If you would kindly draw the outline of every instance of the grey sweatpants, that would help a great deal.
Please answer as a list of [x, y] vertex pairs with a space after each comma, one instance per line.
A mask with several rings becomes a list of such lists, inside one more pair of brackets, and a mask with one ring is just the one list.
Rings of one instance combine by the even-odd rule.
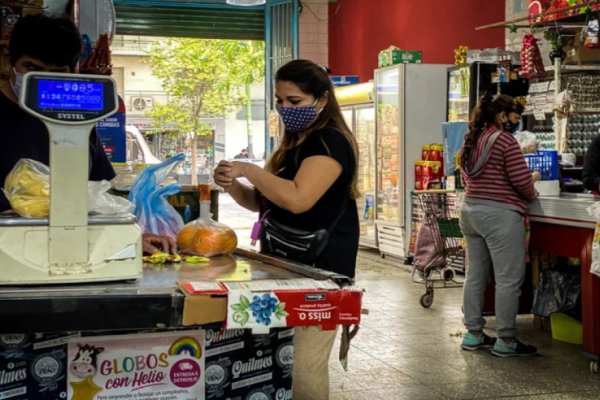
[[485, 289], [493, 273], [495, 281], [495, 311], [498, 337], [512, 337], [516, 335], [516, 320], [521, 286], [525, 275], [525, 228], [522, 216], [516, 211], [465, 200], [460, 212], [460, 225], [467, 244], [468, 266], [463, 291], [464, 324], [468, 330], [481, 331], [486, 323], [482, 315]]

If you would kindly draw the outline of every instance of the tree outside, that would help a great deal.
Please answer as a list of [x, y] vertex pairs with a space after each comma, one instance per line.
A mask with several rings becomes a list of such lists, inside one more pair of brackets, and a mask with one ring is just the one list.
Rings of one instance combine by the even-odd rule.
[[[204, 39], [172, 38], [154, 44], [148, 52], [149, 57], [147, 61], [151, 66], [154, 75], [162, 81], [163, 88], [169, 96], [169, 102], [165, 104], [156, 104], [148, 114], [153, 120], [153, 125], [157, 128], [172, 126], [176, 134], [188, 136], [191, 146], [191, 177], [193, 185], [197, 184], [197, 146], [199, 136], [212, 134], [211, 126], [202, 122], [202, 118], [224, 116], [234, 108], [245, 104], [249, 110], [249, 88], [251, 84], [264, 79], [264, 42]], [[247, 123], [249, 152], [251, 150], [252, 134], [250, 123], [251, 116], [248, 109]]]

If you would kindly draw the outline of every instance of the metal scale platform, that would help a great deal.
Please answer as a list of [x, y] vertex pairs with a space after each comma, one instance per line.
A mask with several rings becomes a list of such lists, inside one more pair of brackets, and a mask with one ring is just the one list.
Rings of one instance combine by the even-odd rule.
[[88, 217], [89, 134], [96, 122], [116, 112], [118, 105], [114, 79], [106, 76], [31, 72], [25, 75], [19, 102], [21, 108], [43, 121], [47, 127], [50, 139], [50, 208], [49, 219], [35, 219], [10, 216], [0, 217], [0, 285], [72, 283], [121, 280], [139, 278], [142, 273], [142, 257], [141, 230], [132, 214], [109, 216]]

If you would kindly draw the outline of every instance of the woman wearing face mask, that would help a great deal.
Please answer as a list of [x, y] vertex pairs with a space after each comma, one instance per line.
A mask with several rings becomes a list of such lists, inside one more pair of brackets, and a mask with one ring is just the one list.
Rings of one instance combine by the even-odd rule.
[[[502, 125], [502, 129], [507, 132], [514, 134], [518, 131], [520, 127], [520, 123], [521, 115], [522, 111], [516, 112], [518, 111], [510, 111], [507, 115], [507, 120]], [[524, 108], [519, 104], [521, 110]]]
[[[537, 349], [516, 339], [516, 317], [518, 309], [518, 300], [525, 273], [525, 234], [524, 217], [528, 203], [535, 199], [537, 195], [533, 185], [534, 180], [539, 178], [538, 173], [531, 174], [518, 144], [514, 137], [503, 128], [510, 120], [511, 115], [518, 116], [523, 112], [523, 106], [507, 95], [487, 96], [482, 97], [478, 106], [474, 109], [461, 153], [461, 170], [466, 189], [464, 202], [460, 212], [460, 225], [466, 241], [469, 266], [466, 273], [463, 296], [464, 323], [468, 331], [464, 337], [461, 346], [465, 350], [491, 349], [494, 355], [503, 357], [518, 356], [529, 356], [537, 353]], [[497, 340], [486, 335], [483, 330], [486, 321], [482, 316], [485, 289], [492, 275], [495, 281], [495, 307]]]
[[[215, 183], [223, 188], [241, 205], [250, 210], [264, 212], [269, 209], [269, 216], [288, 226], [307, 231], [312, 231], [333, 226], [328, 244], [315, 261], [314, 266], [354, 277], [359, 235], [358, 213], [355, 200], [359, 194], [357, 188], [357, 144], [354, 136], [345, 123], [334, 95], [331, 81], [323, 68], [308, 60], [294, 60], [280, 68], [275, 77], [275, 91], [278, 112], [285, 126], [285, 131], [282, 142], [269, 159], [264, 169], [250, 163], [221, 161], [215, 170], [214, 175]], [[294, 399], [327, 399], [329, 395], [327, 363], [336, 333], [307, 328], [296, 330], [294, 370]], [[249, 187], [238, 181], [238, 177], [245, 177], [254, 187]]]

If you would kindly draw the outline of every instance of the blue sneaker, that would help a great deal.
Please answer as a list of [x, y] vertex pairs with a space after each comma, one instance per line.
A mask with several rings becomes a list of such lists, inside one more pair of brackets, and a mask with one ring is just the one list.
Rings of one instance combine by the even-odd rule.
[[495, 343], [497, 342], [496, 338], [491, 337], [482, 332], [479, 336], [476, 335], [468, 331], [463, 338], [461, 345], [461, 349], [472, 351], [482, 349], [488, 349], [494, 347]]
[[491, 352], [493, 354], [500, 357], [515, 357], [532, 356], [537, 354], [537, 348], [534, 346], [525, 344], [518, 340], [519, 339], [514, 338], [511, 343], [507, 343], [500, 339], [496, 341]]

